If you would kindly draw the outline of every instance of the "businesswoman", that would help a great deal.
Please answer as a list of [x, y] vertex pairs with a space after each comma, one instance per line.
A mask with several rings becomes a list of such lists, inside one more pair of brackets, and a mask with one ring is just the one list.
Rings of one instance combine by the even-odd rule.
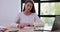
[[33, 24], [35, 20], [37, 21], [40, 26], [43, 26], [44, 24], [39, 18], [37, 14], [35, 12], [34, 4], [32, 0], [26, 0], [25, 3], [23, 11], [17, 15], [16, 20], [16, 24], [12, 25], [18, 27], [19, 28], [23, 28], [27, 26], [34, 26], [34, 24]]

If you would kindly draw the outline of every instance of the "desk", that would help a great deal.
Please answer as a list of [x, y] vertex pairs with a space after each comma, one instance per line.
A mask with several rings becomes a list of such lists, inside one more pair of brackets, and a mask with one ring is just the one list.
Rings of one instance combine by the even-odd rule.
[[[4, 32], [7, 32], [12, 30], [20, 30], [18, 32], [42, 32], [42, 31], [34, 31], [35, 30], [34, 27], [31, 27], [31, 28], [23, 28], [23, 29], [20, 29], [15, 27], [10, 27], [10, 26], [9, 27], [7, 26], [8, 30]], [[40, 28], [42, 28], [40, 27]], [[38, 27], [37, 27], [38, 28]], [[38, 29], [37, 30], [38, 30]]]
[[[8, 30], [4, 32], [7, 32], [13, 30], [20, 30], [17, 32], [41, 32], [46, 30], [40, 30], [42, 31], [38, 30], [40, 31], [34, 31], [34, 30], [33, 26], [32, 28], [27, 28], [29, 29], [25, 28], [21, 29], [14, 27], [9, 27], [11, 26], [7, 27], [8, 29]], [[59, 32], [60, 32], [60, 30], [56, 31], [52, 31], [51, 32]], [[45, 31], [48, 32], [50, 31]]]
[[57, 31], [51, 31], [54, 32], [60, 32], [60, 30], [55, 30]]
[[[17, 32], [41, 32], [39, 31], [34, 31], [34, 28], [33, 27], [28, 29], [25, 28], [21, 29], [14, 27], [8, 27], [7, 26], [8, 30], [4, 32], [7, 32], [11, 30], [20, 30]], [[57, 31], [50, 31], [53, 32], [60, 32], [60, 30], [55, 30]]]
[[31, 28], [26, 29], [26, 28], [21, 29], [13, 27], [8, 27], [8, 30], [4, 32], [7, 32], [11, 30], [20, 30], [17, 32], [35, 32], [33, 30], [35, 29]]

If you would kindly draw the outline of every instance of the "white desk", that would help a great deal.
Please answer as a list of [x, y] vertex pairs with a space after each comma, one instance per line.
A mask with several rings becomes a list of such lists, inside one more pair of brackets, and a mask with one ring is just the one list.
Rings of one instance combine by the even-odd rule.
[[8, 30], [4, 32], [7, 32], [11, 30], [20, 30], [17, 32], [35, 32], [33, 30], [35, 29], [33, 28], [26, 29], [26, 28], [21, 29], [12, 27], [8, 27]]

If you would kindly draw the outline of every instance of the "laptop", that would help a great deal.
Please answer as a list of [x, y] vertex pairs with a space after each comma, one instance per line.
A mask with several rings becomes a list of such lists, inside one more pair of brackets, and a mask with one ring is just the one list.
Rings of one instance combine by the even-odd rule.
[[55, 19], [52, 29], [52, 31], [59, 30], [60, 30], [60, 16], [56, 16]]

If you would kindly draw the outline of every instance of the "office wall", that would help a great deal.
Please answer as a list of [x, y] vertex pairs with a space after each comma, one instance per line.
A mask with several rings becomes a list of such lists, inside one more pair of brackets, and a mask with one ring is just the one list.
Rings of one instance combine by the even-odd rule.
[[19, 9], [21, 12], [21, 7], [20, 9], [21, 4], [21, 0], [0, 0], [0, 26], [7, 26], [13, 22], [14, 22], [14, 20], [16, 16], [19, 12]]

